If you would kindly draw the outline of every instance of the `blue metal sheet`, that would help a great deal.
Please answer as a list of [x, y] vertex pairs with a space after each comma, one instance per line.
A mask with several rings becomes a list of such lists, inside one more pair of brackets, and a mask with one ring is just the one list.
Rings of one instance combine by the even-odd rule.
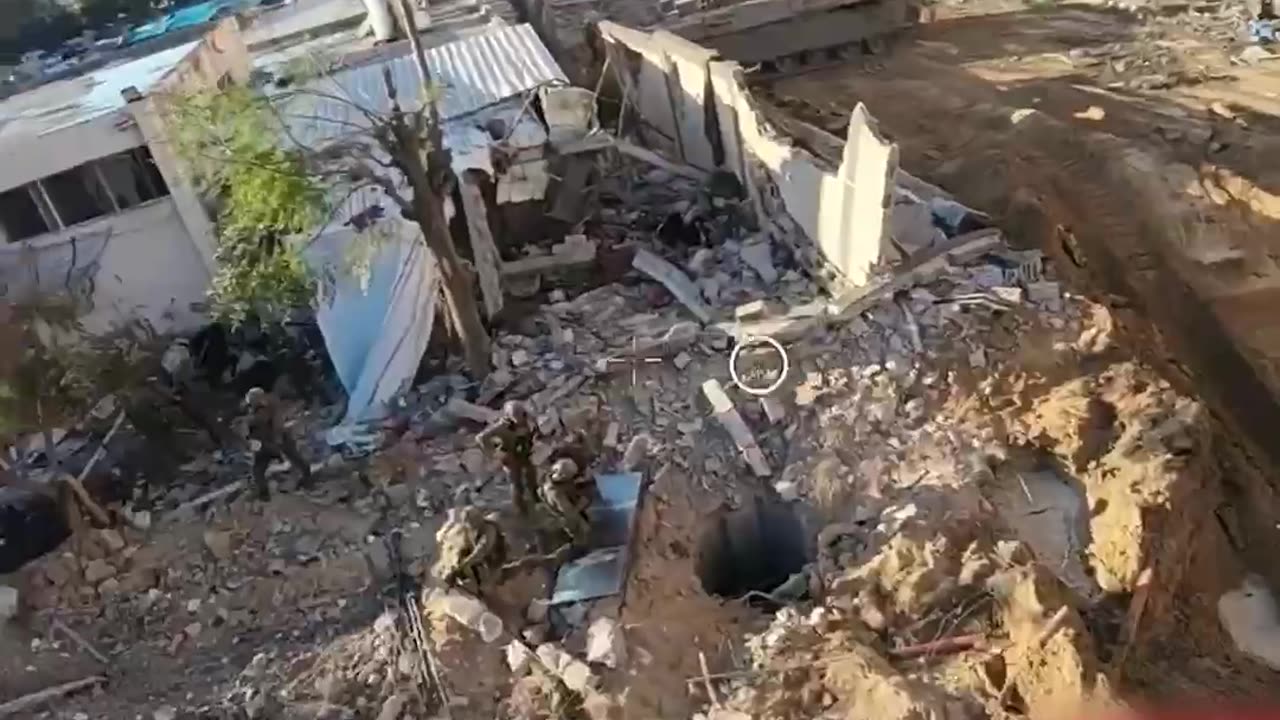
[[599, 497], [587, 511], [591, 522], [591, 543], [594, 549], [583, 556], [564, 564], [558, 572], [551, 599], [552, 606], [621, 594], [629, 568], [636, 523], [644, 483], [642, 474], [633, 472], [598, 475], [595, 480]]

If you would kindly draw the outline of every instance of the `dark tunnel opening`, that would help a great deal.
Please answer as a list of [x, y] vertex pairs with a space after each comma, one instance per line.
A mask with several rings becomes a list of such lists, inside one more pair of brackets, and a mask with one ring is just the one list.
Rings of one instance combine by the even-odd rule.
[[704, 590], [710, 594], [725, 598], [738, 598], [753, 590], [768, 593], [802, 570], [809, 558], [809, 544], [804, 523], [792, 505], [758, 498], [748, 507], [718, 515], [701, 537], [698, 560], [698, 573]]

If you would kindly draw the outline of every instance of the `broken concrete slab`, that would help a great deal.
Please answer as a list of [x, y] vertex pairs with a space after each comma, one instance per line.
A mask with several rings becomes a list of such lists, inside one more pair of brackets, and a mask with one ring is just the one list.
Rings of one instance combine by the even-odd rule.
[[615, 138], [612, 145], [621, 153], [650, 164], [674, 174], [701, 182], [705, 182], [709, 177], [709, 173], [689, 165], [673, 162], [652, 151], [633, 144], [627, 141]]
[[760, 398], [760, 402], [766, 416], [771, 423], [778, 424], [784, 421], [787, 415], [786, 406], [782, 400], [771, 395]]
[[19, 592], [14, 588], [7, 585], [0, 585], [0, 623], [4, 623], [17, 615], [19, 607]]
[[754, 474], [758, 477], [768, 477], [772, 475], [772, 471], [764, 454], [756, 442], [753, 434], [718, 380], [710, 379], [702, 383], [702, 391], [710, 403], [715, 417], [728, 432]]
[[621, 626], [616, 620], [606, 617], [600, 617], [593, 622], [588, 629], [587, 636], [587, 658], [588, 662], [604, 665], [610, 668], [616, 668], [626, 660], [626, 649]]
[[711, 322], [712, 316], [711, 310], [702, 302], [698, 288], [681, 270], [664, 259], [646, 250], [640, 249], [634, 256], [632, 266], [662, 284], [672, 295], [704, 324]]
[[447, 615], [468, 628], [477, 632], [485, 643], [491, 643], [497, 640], [502, 634], [504, 627], [502, 620], [488, 609], [482, 601], [468, 594], [456, 589], [445, 590], [435, 589], [429, 596], [426, 604], [429, 610]]
[[761, 234], [744, 243], [741, 247], [739, 253], [742, 260], [749, 267], [759, 276], [764, 283], [771, 285], [777, 281], [779, 274], [772, 261], [772, 244], [767, 234]]
[[500, 414], [497, 410], [472, 403], [460, 398], [454, 397], [445, 406], [446, 413], [457, 419], [464, 419], [487, 425], [497, 419]]
[[768, 308], [767, 303], [763, 300], [755, 300], [750, 302], [739, 305], [734, 310], [734, 317], [738, 320], [748, 320], [758, 318], [767, 314]]
[[597, 242], [585, 238], [581, 241], [564, 243], [555, 247], [560, 251], [547, 255], [535, 256], [502, 263], [502, 277], [518, 277], [579, 268], [595, 262], [597, 251]]

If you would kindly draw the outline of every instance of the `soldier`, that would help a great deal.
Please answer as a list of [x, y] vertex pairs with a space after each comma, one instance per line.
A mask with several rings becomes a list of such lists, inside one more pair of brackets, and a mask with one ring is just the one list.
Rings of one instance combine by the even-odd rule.
[[250, 411], [248, 433], [253, 454], [253, 477], [259, 499], [266, 501], [271, 496], [265, 472], [271, 460], [284, 456], [301, 475], [300, 487], [309, 487], [312, 479], [309, 465], [299, 452], [292, 436], [285, 427], [278, 404], [274, 397], [261, 388], [254, 387], [245, 396], [245, 406]]
[[436, 533], [438, 552], [437, 558], [430, 573], [438, 580], [447, 585], [468, 584], [478, 594], [489, 584], [497, 580], [506, 557], [505, 541], [495, 513], [483, 514], [474, 505], [450, 508], [446, 521]]
[[554, 461], [539, 488], [542, 499], [560, 527], [569, 537], [572, 544], [581, 548], [589, 543], [590, 524], [586, 512], [591, 502], [591, 494], [585, 486], [577, 463], [569, 458], [563, 457]]
[[213, 404], [210, 396], [197, 382], [195, 368], [187, 339], [178, 339], [167, 348], [161, 359], [162, 376], [147, 379], [153, 391], [163, 396], [177, 405], [188, 419], [207, 433], [214, 444], [220, 447], [231, 447], [235, 439], [229, 430], [209, 409]]
[[536, 499], [535, 489], [537, 481], [531, 458], [534, 429], [526, 407], [517, 401], [510, 401], [503, 405], [501, 416], [477, 435], [477, 442], [485, 449], [496, 449], [501, 455], [501, 459], [507, 479], [511, 486], [512, 500], [517, 512], [524, 518], [528, 517], [531, 505]]

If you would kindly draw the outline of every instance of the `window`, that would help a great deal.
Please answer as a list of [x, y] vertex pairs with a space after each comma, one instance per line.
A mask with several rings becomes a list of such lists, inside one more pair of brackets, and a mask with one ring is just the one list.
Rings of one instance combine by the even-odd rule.
[[49, 232], [50, 228], [31, 193], [32, 185], [25, 185], [0, 194], [0, 229], [4, 238], [11, 241], [25, 238]]
[[167, 196], [169, 191], [147, 147], [139, 147], [124, 152], [101, 158], [0, 194], [0, 239], [10, 242], [18, 241], [132, 208], [148, 201]]

